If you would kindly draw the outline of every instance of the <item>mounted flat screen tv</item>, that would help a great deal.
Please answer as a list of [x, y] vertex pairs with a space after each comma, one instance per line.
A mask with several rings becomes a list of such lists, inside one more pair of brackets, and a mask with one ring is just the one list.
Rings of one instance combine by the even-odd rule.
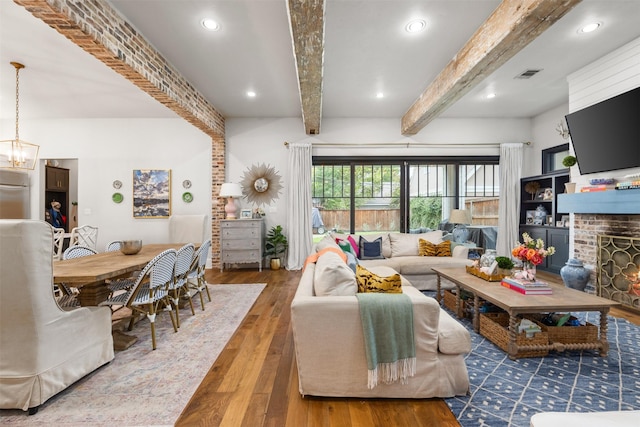
[[565, 116], [581, 175], [584, 174], [640, 167], [640, 87], [630, 91], [585, 108]]

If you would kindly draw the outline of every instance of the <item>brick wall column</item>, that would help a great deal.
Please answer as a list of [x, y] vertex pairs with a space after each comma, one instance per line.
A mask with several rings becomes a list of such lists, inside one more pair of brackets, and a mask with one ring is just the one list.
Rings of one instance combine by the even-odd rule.
[[223, 204], [217, 203], [220, 185], [225, 181], [225, 121], [223, 116], [167, 61], [105, 0], [13, 0], [81, 48], [133, 83], [142, 90], [212, 138], [212, 265], [219, 268], [219, 220], [224, 218]]

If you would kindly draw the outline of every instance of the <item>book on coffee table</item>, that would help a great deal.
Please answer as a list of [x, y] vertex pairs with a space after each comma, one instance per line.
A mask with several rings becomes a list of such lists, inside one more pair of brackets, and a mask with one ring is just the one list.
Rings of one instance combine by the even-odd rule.
[[501, 285], [505, 287], [526, 295], [546, 295], [554, 293], [552, 289], [548, 283], [540, 281], [527, 281], [506, 277], [501, 280]]

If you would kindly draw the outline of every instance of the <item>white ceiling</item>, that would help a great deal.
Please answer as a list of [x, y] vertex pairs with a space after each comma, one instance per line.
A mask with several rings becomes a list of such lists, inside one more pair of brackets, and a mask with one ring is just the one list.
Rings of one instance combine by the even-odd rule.
[[[111, 4], [226, 117], [302, 117], [285, 0], [110, 0]], [[500, 0], [326, 0], [323, 100], [323, 117], [400, 117], [499, 4]], [[15, 118], [15, 72], [9, 61], [19, 61], [27, 66], [20, 73], [20, 118], [67, 118], [178, 117], [172, 112], [10, 0], [0, 0], [0, 119]], [[640, 36], [640, 0], [584, 0], [556, 24], [442, 114], [446, 117], [532, 117], [568, 100], [566, 76], [598, 58]], [[427, 20], [427, 30], [417, 35], [406, 34], [403, 26], [415, 16]], [[199, 24], [205, 16], [214, 17], [223, 26], [219, 32], [207, 32]], [[577, 34], [579, 26], [595, 20], [603, 23], [601, 29], [591, 34]], [[544, 70], [529, 80], [513, 79], [517, 75], [530, 67]], [[248, 89], [258, 93], [253, 100], [244, 96]], [[491, 90], [497, 97], [489, 101], [483, 96]], [[375, 99], [378, 91], [384, 92], [384, 99]]]

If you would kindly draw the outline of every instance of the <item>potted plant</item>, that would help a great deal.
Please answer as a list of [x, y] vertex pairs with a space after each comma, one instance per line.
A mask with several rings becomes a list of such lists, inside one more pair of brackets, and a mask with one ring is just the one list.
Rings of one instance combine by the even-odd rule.
[[574, 166], [577, 162], [577, 160], [575, 156], [570, 155], [563, 157], [562, 164], [566, 167], [570, 167]]
[[270, 266], [272, 270], [278, 270], [282, 264], [281, 255], [284, 254], [288, 246], [288, 241], [286, 236], [281, 232], [283, 231], [282, 226], [276, 225], [269, 230], [266, 236], [265, 254], [270, 257]]
[[499, 256], [495, 258], [495, 260], [498, 264], [498, 273], [507, 276], [509, 276], [511, 273], [512, 268], [513, 270], [514, 264], [510, 257], [503, 256]]

